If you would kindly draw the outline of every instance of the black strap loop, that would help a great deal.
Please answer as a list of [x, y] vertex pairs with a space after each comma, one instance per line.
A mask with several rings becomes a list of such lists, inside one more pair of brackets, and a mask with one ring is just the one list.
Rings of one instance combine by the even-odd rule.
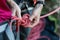
[[45, 5], [46, 4], [42, 1], [37, 1], [35, 5], [40, 4], [41, 4]]

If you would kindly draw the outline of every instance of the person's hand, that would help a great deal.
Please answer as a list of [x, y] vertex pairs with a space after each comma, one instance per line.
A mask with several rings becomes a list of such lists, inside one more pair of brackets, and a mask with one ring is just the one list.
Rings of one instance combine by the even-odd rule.
[[[17, 3], [13, 0], [7, 0], [7, 1], [11, 7], [12, 11], [12, 16], [17, 16], [17, 17], [21, 19], [21, 10]], [[16, 14], [17, 14], [18, 15], [16, 15]]]
[[17, 8], [13, 8], [12, 11], [12, 16], [18, 16], [16, 17], [21, 18], [21, 10], [18, 6]]
[[16, 13], [18, 18], [18, 22], [20, 23], [22, 19], [21, 14], [21, 10], [18, 6], [16, 9]]
[[20, 10], [19, 6], [15, 6], [17, 7], [15, 8], [16, 7], [12, 8], [12, 16], [16, 16], [16, 21], [17, 19], [19, 23], [20, 23], [22, 19], [21, 16], [21, 8]]
[[30, 17], [31, 23], [28, 27], [32, 28], [38, 24], [40, 19], [40, 15], [38, 13], [37, 15], [33, 15]]
[[[32, 13], [32, 16], [30, 17], [31, 23], [28, 27], [31, 27], [32, 28], [38, 24], [40, 19], [40, 15], [43, 7], [43, 4], [37, 4], [34, 9]], [[39, 1], [45, 1], [43, 0], [36, 0]]]

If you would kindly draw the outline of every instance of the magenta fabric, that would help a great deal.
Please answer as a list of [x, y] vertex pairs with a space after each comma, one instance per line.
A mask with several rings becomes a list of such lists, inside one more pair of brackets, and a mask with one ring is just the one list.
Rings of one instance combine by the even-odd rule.
[[0, 23], [4, 21], [9, 20], [11, 18], [11, 14], [12, 12], [8, 5], [7, 4], [6, 0], [0, 0]]
[[32, 29], [30, 32], [30, 33], [27, 38], [27, 40], [37, 40], [37, 39], [42, 37], [40, 36], [41, 32], [44, 30], [45, 26], [45, 23], [43, 19], [41, 19], [38, 25], [37, 25], [33, 28]]

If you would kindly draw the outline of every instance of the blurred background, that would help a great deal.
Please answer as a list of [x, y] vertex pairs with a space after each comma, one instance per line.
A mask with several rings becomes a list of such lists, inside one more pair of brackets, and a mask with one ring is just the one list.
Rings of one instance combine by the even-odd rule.
[[[46, 1], [42, 14], [45, 14], [59, 7], [60, 7], [60, 0], [46, 0]], [[56, 30], [56, 34], [60, 36], [60, 9], [59, 11], [52, 15], [48, 16], [50, 20], [54, 20], [55, 22]]]

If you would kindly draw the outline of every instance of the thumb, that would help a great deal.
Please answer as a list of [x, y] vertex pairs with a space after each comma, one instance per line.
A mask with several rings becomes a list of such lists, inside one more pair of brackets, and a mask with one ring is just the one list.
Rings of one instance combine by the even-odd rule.
[[35, 16], [31, 16], [29, 19], [32, 21], [33, 20]]

